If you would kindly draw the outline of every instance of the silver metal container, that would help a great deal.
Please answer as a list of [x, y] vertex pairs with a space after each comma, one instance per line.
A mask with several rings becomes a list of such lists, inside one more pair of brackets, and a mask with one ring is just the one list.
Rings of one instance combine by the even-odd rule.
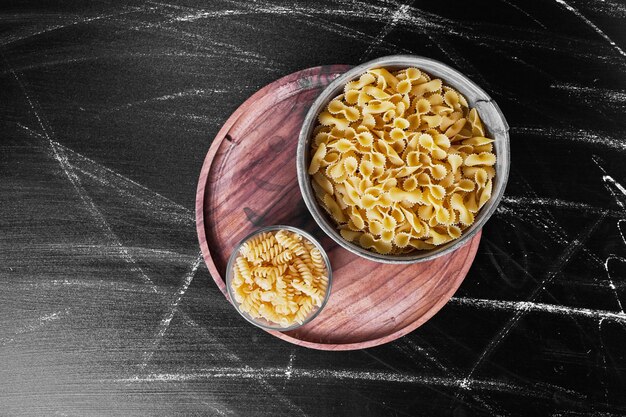
[[[464, 245], [480, 230], [495, 211], [502, 198], [509, 174], [510, 157], [508, 125], [503, 114], [493, 99], [465, 75], [442, 63], [425, 57], [410, 55], [393, 55], [376, 59], [352, 68], [337, 78], [326, 87], [311, 106], [305, 118], [300, 132], [296, 158], [298, 182], [304, 200], [313, 217], [322, 230], [341, 246], [359, 256], [377, 262], [397, 264], [407, 264], [427, 261], [450, 253]], [[311, 184], [311, 178], [307, 172], [310, 159], [310, 142], [313, 130], [317, 123], [317, 116], [333, 98], [342, 93], [344, 85], [348, 82], [357, 79], [368, 70], [376, 68], [385, 68], [391, 70], [405, 69], [409, 67], [417, 67], [433, 77], [442, 79], [445, 84], [455, 89], [465, 96], [470, 106], [477, 109], [489, 137], [495, 139], [494, 150], [497, 157], [496, 170], [491, 198], [475, 216], [475, 222], [463, 232], [462, 237], [430, 250], [417, 251], [404, 255], [382, 255], [366, 249], [356, 244], [343, 239], [334, 224], [317, 202]]]

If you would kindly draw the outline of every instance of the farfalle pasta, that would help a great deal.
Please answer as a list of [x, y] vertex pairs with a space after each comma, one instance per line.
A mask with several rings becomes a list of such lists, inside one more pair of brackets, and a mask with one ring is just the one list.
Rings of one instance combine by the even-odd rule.
[[285, 327], [289, 327], [297, 323], [301, 325], [315, 307], [321, 307], [328, 287], [328, 271], [321, 253], [317, 247], [299, 234], [284, 230], [262, 233], [253, 237], [242, 245], [233, 265], [232, 292], [241, 310], [247, 313], [253, 318], [263, 318], [269, 322]]
[[488, 138], [476, 109], [470, 108], [464, 96], [438, 79], [434, 79], [417, 68], [409, 68], [393, 72], [380, 68], [371, 70], [345, 85], [344, 93], [334, 98], [319, 115], [311, 142], [309, 173], [317, 200], [335, 222], [342, 237], [363, 247], [384, 254], [402, 254], [417, 250], [428, 250], [460, 237], [465, 229], [473, 223], [476, 214], [491, 196], [495, 171], [496, 156], [493, 151], [493, 139]]

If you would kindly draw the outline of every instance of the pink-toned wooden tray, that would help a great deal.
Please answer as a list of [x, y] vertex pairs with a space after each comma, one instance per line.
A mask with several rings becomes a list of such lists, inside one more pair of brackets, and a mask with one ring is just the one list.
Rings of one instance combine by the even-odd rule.
[[316, 319], [301, 328], [287, 332], [268, 331], [273, 335], [289, 342], [311, 348], [327, 350], [350, 350], [366, 348], [390, 342], [414, 330], [434, 315], [450, 298], [464, 279], [477, 251], [480, 239], [480, 232], [467, 244], [453, 253], [428, 262], [409, 265], [392, 265], [376, 263], [358, 257], [338, 246], [319, 229], [304, 205], [297, 182], [295, 157], [298, 136], [302, 121], [310, 105], [323, 88], [349, 67], [341, 65], [310, 68], [284, 77], [259, 90], [238, 108], [219, 131], [208, 152], [200, 175], [196, 199], [196, 220], [200, 246], [210, 273], [221, 290], [228, 299], [224, 279], [227, 260], [237, 242], [259, 227], [275, 224], [291, 225], [305, 229], [318, 238], [329, 255], [333, 270], [332, 292], [328, 304]]

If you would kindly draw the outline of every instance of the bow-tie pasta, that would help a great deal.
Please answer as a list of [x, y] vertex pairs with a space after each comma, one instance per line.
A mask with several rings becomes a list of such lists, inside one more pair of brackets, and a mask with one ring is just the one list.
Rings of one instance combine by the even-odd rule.
[[311, 143], [311, 158], [309, 170], [317, 200], [335, 221], [342, 237], [381, 254], [402, 254], [417, 250], [430, 249], [460, 237], [463, 231], [474, 222], [475, 215], [491, 196], [496, 160], [491, 139], [487, 137], [476, 108], [470, 108], [463, 95], [416, 68], [409, 68], [394, 72], [382, 68], [368, 71], [357, 80], [347, 83], [342, 94], [333, 99], [319, 116]]

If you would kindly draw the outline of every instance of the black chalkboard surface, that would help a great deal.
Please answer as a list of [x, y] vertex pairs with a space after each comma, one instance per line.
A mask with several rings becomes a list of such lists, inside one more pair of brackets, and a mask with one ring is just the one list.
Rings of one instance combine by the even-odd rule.
[[[218, 1], [44, 2], [2, 2], [0, 14], [0, 415], [13, 416], [337, 416], [626, 416], [626, 106], [626, 4], [615, 0], [482, 1], [414, 2], [341, 0], [316, 2]], [[485, 228], [476, 260], [457, 294], [439, 314], [412, 334], [381, 347], [351, 352], [321, 352], [290, 345], [248, 325], [227, 302], [210, 277], [199, 252], [193, 214], [196, 182], [205, 154], [222, 123], [249, 95], [273, 80], [300, 69], [325, 64], [355, 64], [394, 53], [412, 53], [435, 58], [464, 72], [496, 99], [511, 126], [512, 170], [503, 204]]]

